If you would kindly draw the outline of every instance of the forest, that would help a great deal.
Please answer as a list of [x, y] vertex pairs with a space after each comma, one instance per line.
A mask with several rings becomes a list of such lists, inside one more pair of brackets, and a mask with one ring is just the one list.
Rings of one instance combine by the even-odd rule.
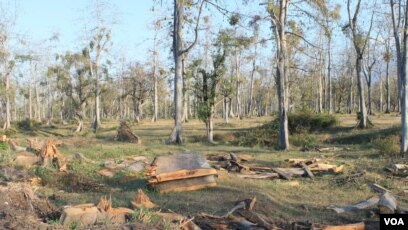
[[9, 229], [296, 229], [380, 229], [380, 214], [408, 214], [408, 160], [407, 76], [408, 72], [408, 0], [177, 0], [129, 1], [88, 0], [59, 3], [47, 0], [30, 3], [19, 0], [0, 0], [0, 173], [0, 204], [0, 228]]

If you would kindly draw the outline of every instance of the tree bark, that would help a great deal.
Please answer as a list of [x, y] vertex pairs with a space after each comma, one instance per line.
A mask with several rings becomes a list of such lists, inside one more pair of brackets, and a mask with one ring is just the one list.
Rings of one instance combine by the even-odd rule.
[[[407, 156], [408, 146], [408, 130], [407, 107], [407, 90], [408, 63], [407, 59], [408, 51], [408, 16], [408, 9], [405, 9], [404, 17], [404, 21], [403, 46], [403, 50], [404, 50], [402, 66], [404, 71], [402, 72], [401, 77], [401, 81], [402, 85], [401, 87], [402, 91], [401, 100], [401, 122], [402, 126], [401, 139], [401, 154], [406, 157]], [[408, 4], [408, 0], [406, 0], [407, 5]]]
[[158, 58], [157, 43], [156, 38], [157, 40], [157, 35], [155, 35], [154, 40], [154, 57], [153, 76], [154, 80], [153, 93], [154, 93], [153, 100], [153, 113], [152, 122], [156, 122], [158, 119], [158, 109], [159, 111], [158, 102], [158, 81], [157, 66]]
[[5, 130], [7, 130], [11, 128], [10, 120], [11, 120], [10, 96], [10, 74], [7, 73], [5, 77], [5, 87], [6, 101], [5, 122], [3, 128]]
[[357, 53], [356, 63], [356, 67], [357, 83], [359, 94], [359, 109], [360, 114], [359, 117], [359, 127], [362, 128], [367, 128], [367, 113], [366, 109], [364, 93], [364, 89], [362, 81], [362, 77], [361, 75], [362, 69], [361, 64], [362, 66], [362, 57], [358, 54]]
[[389, 61], [387, 61], [386, 66], [386, 109], [385, 113], [390, 113], [390, 105], [391, 101], [390, 92], [390, 84], [389, 67]]
[[287, 70], [287, 53], [285, 28], [286, 24], [287, 10], [288, 2], [285, 0], [280, 0], [280, 6], [279, 19], [275, 15], [274, 21], [274, 25], [277, 49], [277, 65], [276, 74], [277, 90], [279, 106], [279, 136], [278, 140], [280, 148], [284, 150], [289, 150], [289, 142], [288, 119], [287, 115], [288, 107], [288, 94], [286, 70]]
[[182, 63], [181, 50], [182, 36], [183, 14], [183, 6], [181, 0], [174, 0], [174, 7], [173, 38], [173, 49], [175, 65], [174, 86], [174, 114], [175, 126], [169, 140], [170, 143], [182, 144], [182, 129], [183, 99], [182, 101], [183, 94]]
[[329, 87], [328, 92], [329, 90], [328, 96], [328, 100], [329, 114], [332, 114], [333, 110], [333, 106], [332, 85], [331, 68], [331, 34], [328, 39], [328, 64], [327, 69], [328, 73], [327, 78], [328, 76], [328, 83]]

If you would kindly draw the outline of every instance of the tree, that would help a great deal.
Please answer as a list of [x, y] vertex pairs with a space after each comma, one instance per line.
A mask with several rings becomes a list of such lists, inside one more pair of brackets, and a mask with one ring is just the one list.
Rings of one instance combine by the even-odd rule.
[[91, 97], [94, 92], [92, 88], [93, 88], [90, 70], [90, 65], [88, 53], [87, 49], [85, 48], [82, 53], [73, 53], [68, 52], [64, 55], [57, 56], [58, 59], [60, 59], [60, 64], [53, 67], [48, 70], [56, 75], [58, 80], [62, 84], [59, 84], [60, 89], [70, 98], [75, 110], [75, 114], [78, 119], [78, 125], [75, 132], [79, 132], [83, 131], [84, 127], [85, 109], [87, 101]]
[[216, 97], [217, 87], [222, 77], [225, 73], [226, 69], [224, 64], [226, 55], [226, 50], [220, 47], [219, 47], [216, 53], [213, 58], [213, 69], [209, 74], [206, 70], [202, 69], [199, 71], [202, 78], [202, 82], [200, 78], [196, 80], [196, 90], [199, 101], [198, 115], [200, 120], [204, 121], [206, 126], [207, 140], [209, 143], [213, 143], [213, 121], [215, 110], [215, 101]]
[[194, 41], [187, 47], [183, 48], [184, 41], [183, 36], [183, 30], [185, 17], [184, 13], [184, 9], [189, 1], [178, 0], [174, 0], [173, 23], [173, 46], [172, 48], [175, 67], [174, 68], [174, 114], [175, 126], [168, 142], [171, 143], [182, 144], [183, 141], [182, 136], [182, 130], [183, 100], [183, 74], [182, 61], [183, 55], [187, 54], [196, 44], [198, 39], [198, 27], [200, 18], [204, 3], [206, 2], [206, 0], [202, 0], [200, 5], [197, 19], [195, 29]]
[[10, 58], [10, 54], [7, 47], [8, 39], [7, 35], [6, 35], [4, 30], [0, 28], [0, 62], [2, 66], [2, 74], [0, 71], [0, 77], [3, 78], [5, 98], [5, 121], [3, 127], [4, 130], [7, 130], [11, 128], [11, 123], [10, 125], [11, 119], [11, 104], [10, 100], [11, 94], [10, 85], [11, 87], [10, 77], [15, 65], [15, 61]]
[[[100, 118], [100, 96], [101, 92], [100, 83], [101, 74], [102, 74], [101, 68], [101, 64], [103, 52], [106, 52], [111, 38], [111, 31], [104, 27], [98, 27], [96, 34], [92, 40], [89, 45], [89, 49], [85, 49], [87, 57], [88, 55], [90, 73], [92, 78], [94, 82], [94, 90], [95, 100], [94, 107], [95, 105], [94, 112], [94, 120], [92, 126], [95, 132], [99, 128], [101, 123]], [[91, 54], [94, 53], [94, 55]]]
[[356, 64], [355, 62], [356, 70], [357, 84], [358, 88], [359, 98], [359, 108], [360, 106], [359, 115], [359, 128], [367, 128], [367, 113], [364, 94], [364, 90], [361, 73], [362, 73], [362, 64], [364, 53], [366, 49], [373, 23], [374, 11], [371, 17], [370, 24], [368, 31], [364, 34], [363, 32], [358, 29], [358, 16], [360, 12], [361, 0], [358, 0], [356, 6], [353, 16], [351, 10], [351, 4], [350, 0], [347, 1], [348, 21], [348, 25], [344, 28], [350, 28], [352, 34], [352, 38], [354, 47], [356, 54]]

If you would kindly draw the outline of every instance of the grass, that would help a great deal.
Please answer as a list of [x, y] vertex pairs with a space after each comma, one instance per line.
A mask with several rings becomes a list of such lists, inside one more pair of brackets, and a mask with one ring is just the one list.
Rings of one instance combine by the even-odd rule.
[[[131, 155], [144, 155], [150, 160], [159, 155], [182, 152], [215, 153], [243, 153], [255, 156], [254, 163], [264, 166], [288, 166], [284, 159], [291, 158], [333, 157], [333, 163], [345, 165], [345, 175], [361, 170], [366, 170], [365, 178], [355, 183], [336, 183], [337, 175], [327, 175], [317, 176], [313, 182], [308, 178], [298, 178], [294, 181], [274, 180], [237, 180], [232, 174], [217, 180], [218, 186], [214, 188], [188, 192], [162, 194], [146, 189], [146, 179], [143, 174], [129, 175], [125, 173], [118, 175], [111, 179], [106, 179], [96, 173], [102, 166], [84, 163], [75, 162], [71, 168], [75, 176], [58, 178], [51, 172], [37, 170], [38, 175], [45, 178], [46, 187], [38, 190], [56, 198], [53, 202], [60, 206], [84, 203], [97, 203], [101, 196], [112, 196], [113, 206], [130, 207], [130, 202], [134, 197], [138, 188], [144, 189], [149, 197], [163, 210], [169, 210], [186, 215], [196, 215], [202, 212], [213, 214], [223, 214], [232, 207], [237, 200], [257, 196], [258, 202], [256, 210], [279, 222], [301, 221], [308, 220], [316, 223], [329, 224], [351, 223], [363, 220], [377, 221], [378, 217], [367, 217], [366, 212], [337, 214], [326, 209], [330, 204], [343, 205], [352, 204], [376, 194], [369, 188], [368, 183], [377, 183], [391, 190], [396, 194], [401, 193], [407, 188], [403, 180], [392, 180], [387, 178], [383, 169], [394, 162], [404, 162], [397, 155], [386, 153], [393, 150], [395, 137], [399, 132], [397, 114], [381, 114], [370, 118], [375, 126], [367, 130], [354, 129], [356, 123], [355, 115], [336, 114], [339, 125], [311, 134], [303, 133], [292, 136], [291, 140], [294, 145], [291, 151], [282, 152], [262, 145], [236, 145], [235, 133], [253, 130], [270, 121], [273, 117], [252, 118], [243, 120], [231, 119], [231, 124], [225, 125], [220, 118], [215, 121], [215, 132], [218, 144], [205, 144], [205, 128], [203, 122], [192, 120], [182, 126], [186, 143], [181, 146], [164, 144], [171, 132], [173, 121], [164, 119], [156, 123], [146, 121], [132, 125], [134, 132], [141, 137], [142, 145], [114, 142], [118, 122], [103, 122], [103, 128], [95, 134], [87, 131], [83, 134], [73, 134], [74, 125], [60, 126], [53, 128], [38, 127], [29, 134], [18, 132], [12, 135], [23, 146], [28, 135], [34, 135], [40, 139], [51, 138], [62, 141], [63, 145], [58, 150], [67, 156], [79, 152], [100, 164], [109, 159], [123, 159]], [[305, 144], [326, 146], [347, 147], [348, 151], [324, 152], [301, 152], [299, 147]], [[398, 199], [399, 205], [408, 207], [408, 199]], [[94, 184], [102, 185], [101, 189], [95, 189]], [[303, 210], [306, 205], [309, 211]], [[88, 123], [84, 127], [91, 127]]]

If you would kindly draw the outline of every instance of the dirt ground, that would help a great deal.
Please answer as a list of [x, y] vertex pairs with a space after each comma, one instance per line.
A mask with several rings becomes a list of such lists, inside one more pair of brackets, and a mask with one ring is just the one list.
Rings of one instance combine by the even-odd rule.
[[[290, 229], [292, 223], [309, 221], [313, 223], [337, 225], [354, 223], [364, 221], [367, 229], [378, 229], [378, 216], [372, 209], [349, 213], [338, 214], [326, 209], [330, 204], [341, 205], [354, 204], [377, 194], [367, 185], [377, 183], [394, 193], [401, 207], [408, 207], [408, 198], [406, 194], [408, 172], [402, 171], [398, 173], [386, 171], [395, 163], [408, 163], [393, 152], [393, 146], [398, 146], [398, 122], [399, 118], [397, 114], [386, 115], [382, 114], [371, 118], [375, 126], [368, 130], [359, 130], [355, 128], [355, 115], [337, 115], [341, 123], [336, 127], [318, 133], [291, 135], [292, 151], [282, 152], [270, 147], [257, 145], [249, 146], [235, 139], [237, 132], [247, 132], [271, 121], [272, 117], [247, 119], [243, 121], [233, 120], [227, 125], [220, 120], [215, 121], [215, 134], [216, 144], [205, 144], [205, 125], [196, 120], [191, 120], [184, 125], [185, 144], [181, 146], [164, 144], [170, 134], [173, 122], [169, 120], [156, 123], [145, 122], [130, 125], [132, 129], [142, 140], [142, 144], [126, 143], [115, 141], [118, 122], [105, 122], [102, 129], [95, 134], [86, 130], [83, 134], [73, 134], [74, 124], [57, 126], [53, 128], [41, 127], [37, 130], [28, 132], [18, 131], [9, 135], [21, 146], [27, 146], [27, 138], [36, 138], [40, 140], [52, 139], [59, 143], [57, 148], [67, 159], [76, 153], [81, 153], [88, 161], [75, 160], [70, 164], [68, 172], [63, 173], [38, 167], [27, 169], [12, 164], [3, 156], [0, 165], [0, 228], [11, 229], [61, 229], [59, 218], [63, 206], [87, 203], [97, 203], [101, 197], [110, 196], [114, 207], [129, 207], [137, 189], [142, 189], [158, 206], [156, 210], [168, 210], [190, 217], [196, 217], [203, 212], [214, 215], [222, 215], [231, 209], [237, 200], [257, 197], [256, 211], [271, 218], [276, 225], [285, 229]], [[217, 187], [188, 192], [161, 194], [146, 187], [147, 180], [143, 172], [139, 173], [120, 172], [110, 179], [97, 174], [105, 161], [125, 159], [131, 156], [145, 156], [150, 162], [155, 156], [181, 152], [195, 152], [203, 154], [213, 153], [226, 154], [233, 152], [239, 154], [247, 154], [253, 156], [253, 164], [265, 167], [288, 167], [285, 158], [308, 158], [323, 157], [332, 160], [333, 164], [346, 166], [342, 175], [318, 174], [314, 181], [306, 177], [296, 178], [290, 181], [280, 179], [264, 180], [238, 179], [234, 174], [222, 173], [217, 180]], [[139, 217], [124, 225], [103, 224], [93, 227], [97, 229], [162, 229], [168, 227], [161, 225], [156, 225]], [[299, 150], [306, 144], [340, 148], [345, 150], [321, 153], [317, 151], [303, 152]], [[349, 176], [361, 171], [365, 172], [363, 177], [349, 180]], [[40, 177], [41, 183], [32, 179]]]

